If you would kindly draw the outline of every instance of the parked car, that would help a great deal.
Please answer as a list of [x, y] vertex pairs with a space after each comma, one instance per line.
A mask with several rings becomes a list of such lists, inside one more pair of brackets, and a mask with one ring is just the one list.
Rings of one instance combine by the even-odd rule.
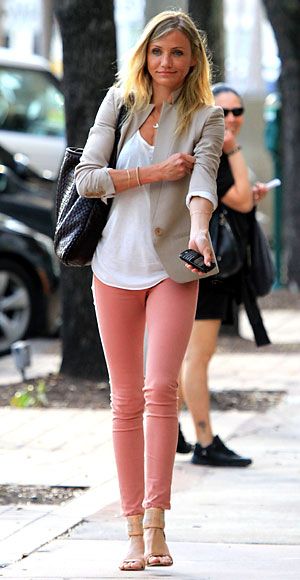
[[20, 176], [23, 172], [17, 165], [20, 175], [13, 169], [13, 162], [9, 168], [1, 164], [4, 156], [9, 163], [11, 160], [8, 154], [0, 148], [0, 354], [8, 351], [12, 343], [29, 336], [40, 335], [50, 335], [57, 332], [60, 322], [59, 277], [59, 265], [53, 249], [53, 196], [48, 192], [33, 186]]
[[0, 212], [0, 354], [6, 353], [14, 342], [29, 336], [54, 334], [59, 329], [59, 269], [53, 251], [52, 239], [46, 235], [38, 232], [17, 220]]
[[9, 168], [1, 164], [1, 148], [0, 151], [0, 212], [18, 220], [37, 231], [46, 235], [52, 239], [54, 229], [53, 212], [54, 196], [53, 187], [48, 189], [43, 189], [43, 187], [33, 186], [30, 182], [26, 182], [24, 178], [20, 178], [16, 173]]
[[0, 48], [0, 144], [10, 151], [17, 159], [21, 156], [26, 157], [30, 166], [41, 175], [56, 179], [65, 149], [65, 131], [64, 100], [59, 81], [51, 72], [48, 62], [41, 57], [35, 56], [22, 57], [9, 49]]

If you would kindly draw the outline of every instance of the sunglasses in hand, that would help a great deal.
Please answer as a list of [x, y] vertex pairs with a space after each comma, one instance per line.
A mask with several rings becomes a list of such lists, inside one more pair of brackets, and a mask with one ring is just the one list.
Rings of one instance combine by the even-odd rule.
[[244, 108], [242, 107], [238, 107], [230, 109], [226, 108], [223, 108], [224, 116], [225, 117], [230, 113], [232, 113], [234, 117], [237, 117], [241, 116], [244, 112]]

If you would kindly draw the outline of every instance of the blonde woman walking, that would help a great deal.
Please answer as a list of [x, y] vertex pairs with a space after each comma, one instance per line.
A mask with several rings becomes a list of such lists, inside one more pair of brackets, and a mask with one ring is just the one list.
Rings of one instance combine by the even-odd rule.
[[[113, 438], [123, 512], [128, 524], [129, 549], [119, 568], [126, 571], [142, 570], [146, 566], [170, 566], [173, 562], [164, 535], [164, 511], [170, 508], [171, 483], [177, 440], [177, 379], [192, 328], [197, 300], [199, 274], [179, 260], [179, 253], [189, 246], [203, 254], [205, 264], [210, 265], [215, 259], [208, 232], [209, 220], [217, 204], [216, 179], [224, 132], [223, 111], [213, 105], [208, 63], [203, 42], [192, 20], [184, 12], [166, 11], [156, 16], [148, 23], [116, 85], [111, 88], [100, 107], [76, 172], [77, 187], [80, 194], [89, 197], [113, 198], [110, 214], [92, 262], [94, 299], [99, 328], [110, 376], [113, 423]], [[129, 110], [121, 131], [116, 169], [109, 168], [108, 163], [114, 140], [114, 132], [119, 109], [124, 102]], [[146, 325], [148, 336], [146, 371], [144, 378], [143, 357], [144, 334]]]

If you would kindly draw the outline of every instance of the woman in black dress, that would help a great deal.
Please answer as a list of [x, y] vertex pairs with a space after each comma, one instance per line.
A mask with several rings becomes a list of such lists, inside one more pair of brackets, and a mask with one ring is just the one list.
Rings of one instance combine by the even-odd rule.
[[[243, 264], [235, 274], [224, 279], [212, 278], [201, 280], [199, 286], [199, 292], [196, 315], [192, 333], [182, 368], [180, 383], [181, 387], [180, 408], [183, 397], [193, 418], [197, 442], [193, 451], [192, 463], [216, 466], [229, 466], [244, 467], [251, 464], [251, 459], [237, 454], [228, 448], [219, 437], [213, 435], [210, 417], [210, 400], [208, 384], [208, 367], [217, 345], [218, 334], [222, 323], [232, 323], [235, 304], [244, 303], [258, 346], [269, 343], [254, 297], [248, 287], [246, 273], [246, 249], [249, 242], [249, 232], [251, 225], [251, 211], [256, 203], [266, 194], [267, 190], [264, 184], [258, 183], [253, 187], [250, 182], [248, 169], [241, 146], [237, 143], [237, 137], [244, 121], [244, 105], [241, 97], [234, 89], [220, 82], [213, 89], [216, 105], [223, 107], [225, 120], [225, 132], [223, 150], [217, 178], [217, 190], [220, 206], [225, 209], [227, 218], [237, 238], [241, 252]], [[185, 441], [179, 425], [179, 434], [177, 451], [184, 453], [192, 450], [192, 446]]]

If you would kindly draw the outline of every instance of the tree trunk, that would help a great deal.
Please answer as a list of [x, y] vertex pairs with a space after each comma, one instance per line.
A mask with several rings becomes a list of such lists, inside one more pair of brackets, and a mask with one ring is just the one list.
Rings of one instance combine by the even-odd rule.
[[[116, 53], [116, 46], [113, 1], [97, 2], [93, 0], [54, 0], [54, 10], [62, 34], [64, 68], [63, 89], [65, 97], [67, 143], [72, 146], [83, 146], [100, 104], [109, 86], [114, 83]], [[91, 268], [72, 268], [62, 267], [61, 272], [62, 304], [62, 313], [63, 325], [62, 329], [63, 357], [61, 371], [67, 375], [90, 379], [107, 380], [107, 370], [97, 328], [91, 292]]]
[[300, 219], [300, 166], [299, 162], [300, 156], [300, 38], [299, 34], [300, 20], [300, 0], [287, 0], [283, 3], [279, 0], [264, 0], [267, 14], [274, 31], [278, 46], [282, 67], [280, 84], [282, 99], [281, 129], [282, 155], [283, 197], [283, 219], [284, 226], [283, 235], [287, 266], [287, 283], [293, 288], [300, 289], [300, 266], [299, 243]]
[[208, 3], [207, 0], [188, 0], [188, 11], [189, 13], [195, 21], [199, 29], [206, 33], [208, 48], [212, 58], [213, 68], [212, 66], [213, 76], [213, 82], [219, 82], [224, 80], [224, 37], [223, 14], [223, 0], [210, 0]]

